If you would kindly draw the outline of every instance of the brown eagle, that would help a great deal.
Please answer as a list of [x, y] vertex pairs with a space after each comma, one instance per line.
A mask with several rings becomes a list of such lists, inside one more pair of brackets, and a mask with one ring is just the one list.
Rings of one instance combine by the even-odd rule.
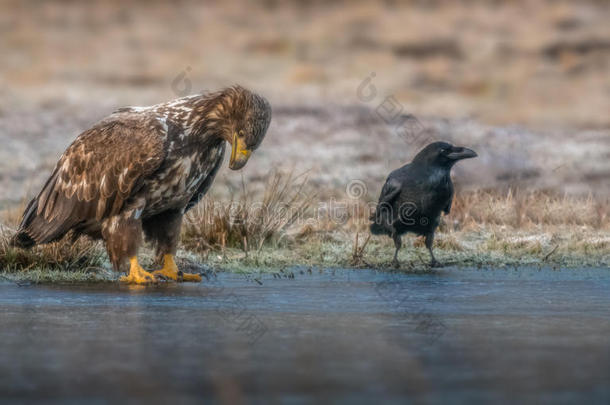
[[[186, 211], [195, 205], [209, 189], [223, 161], [226, 141], [231, 144], [230, 169], [241, 169], [262, 142], [271, 120], [271, 107], [266, 99], [239, 86], [235, 86], [217, 92], [191, 96], [148, 107], [128, 107], [120, 109], [79, 135], [61, 156], [52, 174], [36, 198], [30, 202], [24, 212], [20, 226], [12, 241], [14, 245], [26, 248], [58, 240], [71, 231], [74, 239], [81, 235], [104, 239], [110, 260], [117, 271], [126, 258], [130, 261], [129, 274], [120, 281], [134, 283], [149, 283], [159, 276], [174, 280], [201, 281], [200, 275], [180, 273], [174, 261], [182, 219]], [[137, 252], [142, 240], [142, 233], [156, 246], [157, 254], [164, 257], [163, 269], [152, 272], [145, 271], [138, 263]]]

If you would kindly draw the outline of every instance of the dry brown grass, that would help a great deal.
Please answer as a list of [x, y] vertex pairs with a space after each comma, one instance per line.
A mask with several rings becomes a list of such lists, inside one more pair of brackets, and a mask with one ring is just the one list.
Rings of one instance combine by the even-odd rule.
[[590, 195], [586, 197], [563, 195], [550, 191], [528, 191], [516, 189], [511, 189], [504, 193], [496, 191], [481, 191], [458, 193], [455, 198], [451, 214], [446, 222], [449, 228], [456, 227], [466, 228], [470, 226], [491, 225], [498, 225], [511, 227], [515, 229], [530, 229], [541, 226], [548, 228], [554, 226], [568, 225], [588, 227], [592, 229], [609, 229], [608, 212], [610, 205], [607, 197], [597, 197]]
[[[494, 226], [523, 231], [552, 231], [554, 227], [570, 226], [593, 230], [610, 230], [610, 223], [608, 213], [610, 206], [608, 197], [562, 195], [551, 191], [509, 189], [508, 191], [488, 190], [458, 192], [455, 196], [450, 214], [442, 217], [440, 232], [467, 230], [474, 230], [488, 226]], [[352, 233], [364, 233], [368, 229], [370, 212], [375, 209], [375, 203], [358, 200], [350, 200], [334, 204], [341, 207], [334, 212], [316, 216], [314, 221], [304, 221], [305, 225], [295, 234], [300, 237], [307, 237], [327, 233], [341, 231]]]
[[238, 196], [234, 196], [227, 202], [221, 202], [205, 199], [188, 213], [185, 219], [182, 234], [182, 244], [188, 250], [200, 252], [215, 249], [223, 250], [227, 247], [241, 247], [246, 253], [251, 249], [260, 250], [266, 242], [280, 242], [286, 231], [298, 219], [302, 218], [312, 201], [313, 195], [306, 191], [307, 175], [296, 175], [292, 172], [286, 173], [276, 171], [269, 174], [262, 197], [258, 200], [254, 200], [243, 182], [241, 191]]
[[[183, 249], [201, 254], [216, 250], [223, 251], [222, 260], [209, 256], [209, 265], [240, 267], [244, 269], [302, 264], [330, 266], [363, 266], [382, 267], [390, 260], [393, 249], [390, 238], [368, 236], [369, 212], [375, 206], [362, 200], [351, 200], [339, 205], [339, 213], [312, 208], [326, 206], [327, 202], [317, 200], [309, 190], [306, 175], [296, 176], [292, 173], [273, 172], [267, 176], [266, 188], [256, 197], [243, 186], [240, 192], [224, 203], [205, 199], [187, 215], [183, 226], [182, 243]], [[606, 198], [566, 196], [551, 192], [515, 190], [505, 192], [493, 191], [460, 192], [456, 195], [451, 214], [444, 217], [435, 242], [435, 248], [441, 260], [469, 265], [530, 265], [534, 263], [579, 266], [587, 265], [600, 266], [608, 262], [610, 246], [609, 204]], [[65, 274], [87, 273], [104, 265], [105, 255], [101, 244], [82, 238], [72, 244], [68, 239], [27, 250], [10, 247], [8, 242], [19, 220], [22, 207], [4, 213], [0, 227], [0, 268], [10, 272], [38, 272], [40, 277], [54, 270], [63, 270]], [[401, 254], [407, 263], [425, 263], [426, 254], [422, 238], [405, 238], [406, 247]]]
[[[491, 265], [547, 263], [562, 264], [573, 266], [586, 265], [604, 265], [610, 258], [610, 224], [608, 218], [608, 198], [589, 196], [583, 197], [563, 195], [548, 191], [512, 190], [502, 192], [495, 190], [463, 192], [457, 194], [450, 215], [443, 217], [435, 242], [435, 249], [448, 260], [473, 265], [487, 264]], [[302, 244], [349, 245], [344, 251], [344, 264], [362, 263], [377, 266], [389, 261], [389, 256], [393, 251], [391, 240], [386, 237], [373, 237], [365, 250], [360, 243], [353, 242], [358, 234], [361, 243], [366, 237], [369, 213], [374, 206], [363, 201], [349, 201], [346, 216], [321, 216], [313, 223], [309, 222], [296, 234]], [[411, 245], [415, 250], [407, 247], [402, 254], [415, 256], [415, 262], [420, 262], [426, 255], [423, 238], [404, 237], [405, 246]]]
[[68, 238], [49, 244], [35, 247], [27, 250], [10, 246], [10, 240], [18, 225], [24, 205], [2, 213], [0, 228], [0, 269], [10, 272], [34, 270], [61, 270], [85, 272], [102, 267], [104, 259], [104, 252], [99, 243], [94, 242], [87, 238], [80, 238], [74, 243]]

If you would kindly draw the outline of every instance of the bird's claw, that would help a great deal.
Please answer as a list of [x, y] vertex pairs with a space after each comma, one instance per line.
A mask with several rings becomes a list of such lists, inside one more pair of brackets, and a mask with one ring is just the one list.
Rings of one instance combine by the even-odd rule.
[[183, 271], [172, 268], [165, 268], [152, 273], [159, 278], [166, 281], [187, 282], [198, 282], [202, 281], [201, 275], [197, 274], [184, 273]]
[[163, 268], [152, 273], [159, 276], [160, 276], [167, 280], [172, 280], [178, 282], [201, 282], [202, 280], [201, 275], [197, 274], [184, 273], [183, 271], [179, 270], [171, 254], [166, 254], [164, 258], [164, 264]]
[[149, 272], [143, 269], [139, 264], [136, 257], [134, 255], [130, 260], [130, 269], [128, 275], [124, 276], [119, 279], [120, 282], [131, 284], [145, 285], [158, 283], [158, 279], [156, 278], [155, 274]]
[[190, 282], [201, 282], [203, 277], [199, 274], [188, 273], [184, 273], [181, 271], [179, 271], [179, 281]]
[[435, 260], [434, 260], [430, 262], [430, 267], [433, 268], [440, 268], [444, 266], [443, 264]]
[[156, 284], [160, 281], [156, 276], [151, 274], [139, 274], [133, 275], [135, 274], [131, 274], [122, 277], [118, 280], [123, 283], [132, 284], [143, 285]]

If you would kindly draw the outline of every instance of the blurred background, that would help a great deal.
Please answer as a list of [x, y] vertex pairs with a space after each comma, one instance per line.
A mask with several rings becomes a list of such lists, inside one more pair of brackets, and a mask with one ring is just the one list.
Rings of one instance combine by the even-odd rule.
[[504, 189], [514, 186], [573, 194], [609, 194], [610, 162], [610, 7], [608, 1], [329, 1], [265, 1], [162, 2], [158, 1], [1, 1], [0, 11], [0, 209], [34, 195], [49, 174], [61, 153], [80, 132], [121, 106], [154, 104], [189, 94], [239, 83], [268, 97], [274, 109], [274, 120], [264, 144], [241, 174], [224, 167], [211, 193], [221, 195], [240, 185], [242, 176], [253, 190], [263, 183], [271, 167], [309, 173], [310, 180], [323, 195], [345, 195], [345, 185], [355, 178], [365, 182], [369, 199], [375, 199], [388, 172], [408, 161], [427, 141], [442, 139], [474, 148], [481, 158], [458, 165], [455, 176], [462, 188]]

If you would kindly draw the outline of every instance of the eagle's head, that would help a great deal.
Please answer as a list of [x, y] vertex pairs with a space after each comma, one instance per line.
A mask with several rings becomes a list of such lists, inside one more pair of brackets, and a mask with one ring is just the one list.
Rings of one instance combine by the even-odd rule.
[[251, 155], [260, 145], [268, 129], [271, 118], [271, 108], [269, 103], [265, 98], [239, 86], [234, 86], [220, 92], [217, 106], [219, 110], [218, 115], [223, 116], [222, 137], [230, 143], [232, 147], [229, 167], [234, 170], [239, 170], [245, 165]]

